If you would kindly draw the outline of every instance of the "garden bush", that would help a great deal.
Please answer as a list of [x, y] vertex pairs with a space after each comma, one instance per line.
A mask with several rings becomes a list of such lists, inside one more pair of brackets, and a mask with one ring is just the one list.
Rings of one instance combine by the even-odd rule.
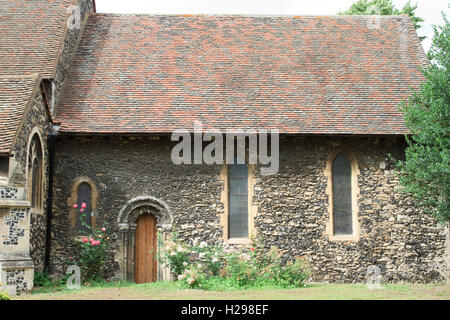
[[44, 287], [46, 288], [54, 286], [54, 284], [48, 273], [45, 271], [41, 271], [39, 272], [35, 272], [34, 275], [34, 287]]
[[[3, 300], [10, 300], [10, 297], [8, 293], [0, 290], [0, 301]], [[0, 286], [1, 288], [1, 284], [0, 282]]]
[[[82, 202], [80, 210], [80, 220], [82, 224], [88, 232], [80, 231], [81, 236], [76, 243], [76, 251], [75, 255], [68, 258], [66, 262], [67, 265], [76, 265], [80, 267], [81, 275], [81, 279], [83, 283], [94, 282], [100, 282], [105, 280], [104, 272], [106, 268], [106, 264], [110, 250], [110, 238], [106, 232], [107, 230], [105, 226], [94, 230], [84, 222], [85, 215], [84, 210], [86, 204]], [[78, 207], [75, 203], [74, 208]]]
[[[183, 287], [220, 290], [230, 288], [243, 288], [266, 287], [290, 288], [303, 287], [311, 271], [304, 259], [297, 258], [284, 264], [281, 251], [275, 247], [267, 249], [264, 243], [257, 239], [253, 239], [252, 244], [248, 246], [235, 247], [219, 242], [212, 244], [202, 241], [195, 240], [189, 245], [179, 240], [175, 232], [163, 251], [158, 254], [158, 260], [169, 267], [175, 280]], [[160, 245], [163, 245], [161, 237], [159, 237]]]

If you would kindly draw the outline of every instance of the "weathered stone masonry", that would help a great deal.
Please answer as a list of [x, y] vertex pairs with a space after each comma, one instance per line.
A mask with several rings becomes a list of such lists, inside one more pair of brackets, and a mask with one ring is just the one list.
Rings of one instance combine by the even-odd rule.
[[11, 208], [9, 216], [5, 216], [3, 220], [4, 221], [4, 225], [8, 227], [9, 232], [3, 235], [3, 245], [6, 246], [14, 245], [18, 245], [19, 241], [19, 237], [23, 237], [24, 235], [25, 229], [19, 226], [21, 221], [25, 220], [26, 214], [26, 209], [20, 208]]
[[[42, 97], [42, 94], [38, 93], [35, 98], [33, 106], [25, 116], [24, 122], [18, 135], [17, 142], [14, 148], [15, 157], [22, 168], [24, 174], [26, 174], [27, 159], [28, 151], [28, 145], [34, 130], [38, 130], [40, 134], [42, 145], [44, 173], [43, 186], [43, 208], [42, 212], [32, 213], [30, 223], [30, 254], [35, 267], [35, 272], [42, 271], [44, 267], [45, 245], [46, 223], [46, 199], [48, 192], [48, 166], [47, 137], [49, 130], [49, 125], [50, 119]], [[23, 183], [27, 183], [25, 180]]]
[[[22, 169], [22, 173], [13, 177], [12, 183], [23, 184], [27, 183], [25, 175], [26, 171], [29, 138], [34, 128], [38, 128], [41, 136], [44, 166], [43, 193], [43, 210], [39, 213], [31, 213], [30, 222], [30, 253], [34, 266], [34, 271], [39, 272], [44, 270], [46, 243], [47, 213], [48, 176], [48, 151], [47, 138], [50, 128], [50, 118], [44, 100], [43, 96], [40, 92], [35, 95], [33, 105], [29, 112], [26, 114], [14, 148], [15, 158]], [[51, 112], [56, 112], [56, 110], [51, 110], [53, 106], [57, 106], [60, 95], [63, 89], [64, 80], [71, 63], [76, 50], [75, 49], [81, 29], [66, 29], [66, 31], [56, 67], [53, 81], [55, 85], [55, 89], [53, 93], [51, 86], [44, 86], [46, 99]], [[93, 11], [93, 5], [91, 0], [81, 0], [73, 4], [79, 5], [80, 11], [81, 22], [83, 22], [87, 13]]]
[[[19, 143], [16, 147], [16, 152], [22, 160], [20, 161], [25, 167], [27, 150], [24, 144], [28, 143], [26, 136], [33, 128], [33, 126], [38, 126], [42, 134], [42, 138], [44, 157], [44, 166], [45, 170], [44, 181], [44, 206], [42, 214], [32, 214], [31, 217], [30, 253], [35, 266], [35, 272], [43, 271], [45, 262], [47, 215], [47, 201], [46, 196], [48, 193], [48, 156], [47, 135], [50, 129], [50, 119], [46, 111], [41, 93], [36, 97], [35, 106], [25, 120], [26, 124], [21, 134], [23, 143]], [[57, 110], [52, 108], [58, 105], [59, 98], [62, 92], [65, 78], [72, 61], [81, 31], [87, 14], [93, 11], [93, 3], [89, 0], [80, 0], [73, 3], [80, 9], [81, 29], [72, 29], [66, 28], [61, 49], [59, 53], [53, 81], [55, 88], [53, 92], [51, 86], [44, 86], [49, 110], [54, 116]]]
[[[46, 211], [45, 199], [48, 192], [47, 134], [50, 119], [41, 93], [38, 91], [33, 98], [31, 106], [25, 114], [17, 135], [13, 151], [14, 156], [11, 160], [13, 164], [11, 177], [7, 186], [0, 188], [0, 198], [4, 212], [0, 216], [0, 229], [4, 235], [0, 240], [0, 258], [3, 260], [0, 281], [14, 295], [31, 289], [33, 285], [33, 274], [38, 271], [42, 271], [44, 267], [46, 222]], [[38, 212], [30, 212], [28, 200], [27, 159], [30, 140], [34, 134], [39, 134], [42, 145], [43, 177], [43, 210]], [[16, 277], [12, 281], [11, 274]]]
[[[446, 229], [436, 224], [433, 218], [422, 214], [415, 208], [412, 200], [398, 192], [398, 184], [387, 154], [401, 154], [404, 149], [403, 138], [282, 137], [280, 144], [280, 169], [277, 175], [261, 176], [258, 169], [254, 171], [256, 180], [254, 191], [253, 203], [257, 208], [255, 223], [257, 234], [269, 245], [277, 245], [285, 254], [286, 259], [296, 256], [307, 256], [314, 269], [313, 281], [351, 282], [365, 282], [367, 266], [374, 265], [380, 267], [384, 281], [394, 282], [403, 281], [426, 282], [443, 280], [445, 272], [445, 251]], [[119, 212], [130, 199], [143, 196], [150, 196], [163, 201], [168, 205], [173, 215], [173, 225], [183, 239], [221, 240], [223, 235], [220, 217], [224, 214], [224, 207], [220, 197], [225, 184], [220, 177], [221, 165], [173, 165], [170, 158], [172, 143], [166, 138], [123, 138], [81, 137], [77, 138], [61, 137], [57, 145], [55, 173], [53, 236], [52, 240], [51, 265], [55, 272], [63, 272], [63, 261], [72, 253], [74, 238], [70, 230], [69, 206], [70, 188], [79, 176], [91, 177], [98, 188], [98, 226], [105, 222], [114, 236], [118, 236], [117, 216]], [[329, 220], [327, 187], [328, 179], [324, 172], [329, 154], [339, 146], [347, 148], [357, 161], [359, 169], [358, 182], [358, 218], [360, 230], [360, 241], [330, 241], [326, 226]], [[111, 261], [110, 274], [118, 273], [118, 263]]]

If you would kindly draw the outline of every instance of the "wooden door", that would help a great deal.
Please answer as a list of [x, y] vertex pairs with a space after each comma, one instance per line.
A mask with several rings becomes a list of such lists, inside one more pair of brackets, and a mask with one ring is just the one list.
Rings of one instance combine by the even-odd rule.
[[135, 283], [147, 283], [156, 281], [156, 258], [157, 243], [156, 236], [156, 220], [151, 214], [143, 214], [138, 218], [135, 236], [135, 245], [136, 249], [135, 256]]

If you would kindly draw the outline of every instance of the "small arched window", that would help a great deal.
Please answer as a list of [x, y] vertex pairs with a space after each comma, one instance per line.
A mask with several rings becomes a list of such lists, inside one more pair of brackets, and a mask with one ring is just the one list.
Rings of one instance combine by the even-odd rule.
[[[77, 227], [78, 231], [83, 232], [89, 232], [92, 226], [91, 213], [92, 204], [91, 203], [91, 186], [87, 183], [81, 183], [78, 188], [77, 202], [78, 208]], [[84, 202], [86, 205], [83, 212], [79, 212]]]
[[[97, 208], [98, 190], [93, 180], [88, 177], [79, 177], [73, 182], [70, 192], [70, 197], [68, 200], [69, 208], [70, 229], [73, 236], [77, 237], [82, 236], [97, 228], [97, 223], [96, 216]], [[87, 204], [83, 209], [83, 203]]]
[[351, 235], [353, 232], [352, 219], [353, 221], [352, 210], [352, 192], [351, 175], [352, 171], [351, 167], [351, 163], [347, 156], [341, 153], [334, 158], [332, 165], [332, 183], [333, 205], [333, 235]]
[[30, 145], [28, 156], [28, 179], [29, 197], [31, 204], [32, 208], [36, 211], [43, 211], [43, 164], [41, 142], [39, 137], [36, 133], [32, 139]]

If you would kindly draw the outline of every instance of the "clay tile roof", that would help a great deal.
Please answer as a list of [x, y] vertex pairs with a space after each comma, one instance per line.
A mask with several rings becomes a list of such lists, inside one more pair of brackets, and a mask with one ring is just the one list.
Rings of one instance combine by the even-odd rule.
[[0, 76], [0, 153], [9, 153], [13, 143], [15, 136], [28, 105], [32, 102], [32, 98], [37, 90], [40, 80], [39, 74], [28, 76]]
[[27, 74], [40, 73], [43, 78], [52, 78], [58, 55], [62, 42], [67, 20], [69, 15], [66, 10], [72, 5], [73, 0], [0, 0], [0, 74]]
[[178, 128], [192, 129], [194, 120], [202, 121], [204, 129], [213, 128], [224, 130], [234, 128], [279, 129], [281, 133], [330, 134], [402, 134], [407, 132], [403, 119], [397, 108], [398, 103], [410, 94], [411, 87], [416, 88], [424, 78], [418, 68], [428, 63], [409, 16], [381, 16], [378, 22], [367, 16], [293, 17], [287, 16], [168, 16], [92, 14], [89, 19], [68, 78], [57, 118], [61, 123], [61, 131], [71, 133], [168, 133]]

